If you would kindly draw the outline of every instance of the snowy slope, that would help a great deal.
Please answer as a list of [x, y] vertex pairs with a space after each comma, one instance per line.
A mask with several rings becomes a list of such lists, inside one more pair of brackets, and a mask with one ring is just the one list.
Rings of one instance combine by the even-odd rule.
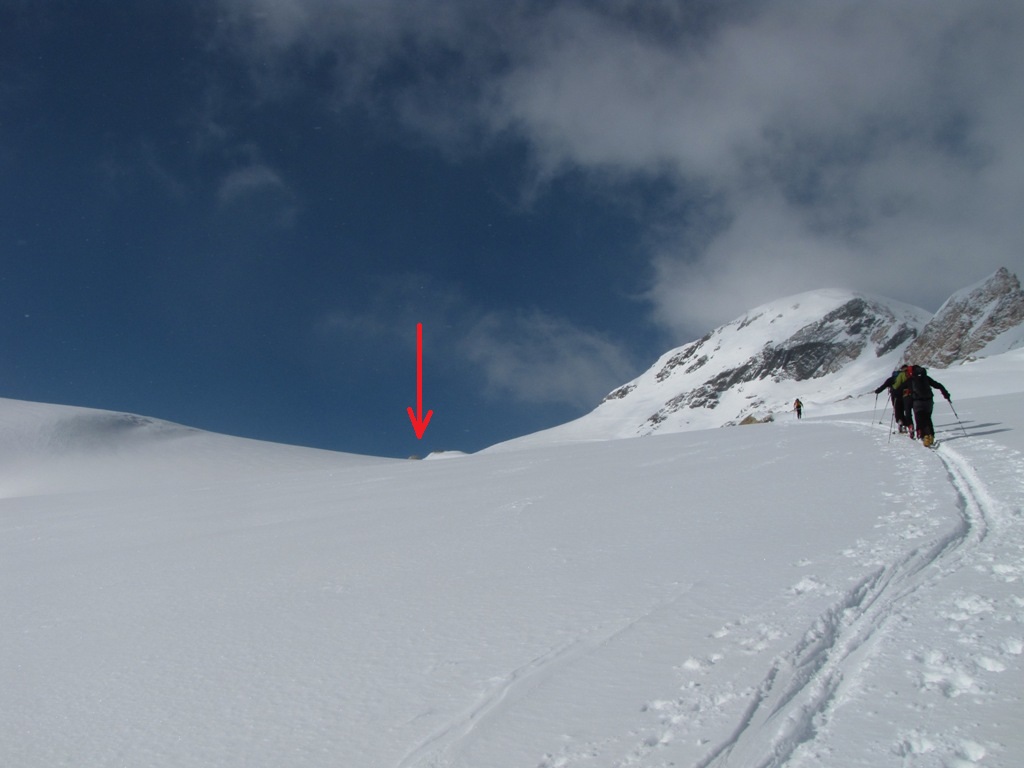
[[948, 379], [963, 426], [942, 402], [936, 420], [942, 445], [934, 452], [889, 432], [883, 408], [818, 419], [595, 443], [524, 447], [429, 463], [377, 460], [243, 441], [122, 415], [0, 400], [0, 764], [14, 766], [296, 766], [552, 768], [631, 766], [1018, 766], [1024, 763], [1024, 518], [1024, 395], [1019, 394], [1024, 355], [1012, 353], [951, 371]]
[[337, 466], [339, 460], [353, 464], [379, 463], [377, 459], [272, 444], [224, 436], [142, 416], [80, 408], [0, 399], [0, 497], [116, 488], [123, 485], [174, 486], [203, 479], [218, 480], [237, 471], [250, 478], [253, 472], [290, 472]]

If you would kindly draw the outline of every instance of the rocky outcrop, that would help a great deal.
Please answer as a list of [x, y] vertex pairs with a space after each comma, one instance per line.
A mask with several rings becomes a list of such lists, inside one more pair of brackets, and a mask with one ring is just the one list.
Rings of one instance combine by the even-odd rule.
[[906, 348], [903, 361], [930, 367], [945, 368], [957, 362], [968, 360], [981, 353], [1001, 336], [1020, 330], [1024, 322], [1024, 296], [1018, 278], [1004, 267], [981, 283], [959, 292], [950, 297], [921, 332], [917, 339]]
[[[804, 326], [787, 339], [765, 343], [762, 348], [739, 365], [727, 368], [667, 400], [663, 408], [649, 418], [651, 425], [659, 424], [669, 414], [683, 408], [715, 408], [724, 393], [742, 383], [766, 380], [777, 382], [785, 380], [804, 381], [835, 373], [867, 351], [877, 357], [884, 355], [915, 336], [918, 329], [905, 319], [899, 319], [887, 306], [855, 296], [821, 318]], [[720, 329], [685, 347], [668, 360], [655, 377], [660, 384], [681, 368], [685, 374], [695, 373], [708, 362], [708, 355], [698, 353], [716, 335], [722, 335]], [[749, 317], [734, 324], [739, 333], [753, 322]]]

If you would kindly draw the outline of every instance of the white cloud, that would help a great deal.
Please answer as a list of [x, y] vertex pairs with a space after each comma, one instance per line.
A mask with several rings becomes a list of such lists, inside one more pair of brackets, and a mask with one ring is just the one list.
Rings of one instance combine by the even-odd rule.
[[777, 2], [732, 19], [723, 19], [704, 40], [654, 40], [575, 5], [551, 15], [543, 32], [524, 45], [522, 61], [495, 85], [490, 118], [496, 127], [529, 136], [548, 173], [580, 167], [628, 173], [660, 173], [700, 183], [712, 192], [722, 227], [714, 233], [692, 231], [692, 220], [659, 241], [654, 258], [658, 279], [650, 294], [658, 319], [683, 333], [696, 332], [777, 294], [838, 283], [935, 306], [950, 290], [974, 281], [1003, 264], [1019, 262], [1024, 249], [1024, 232], [1015, 213], [1024, 201], [1024, 178], [1021, 174], [1024, 111], [1019, 82], [1024, 82], [1024, 7], [1010, 2], [975, 5], [863, 2], [805, 3]]
[[[378, 103], [385, 98], [407, 123], [449, 147], [471, 135], [514, 135], [526, 141], [541, 177], [584, 171], [602, 185], [636, 175], [666, 179], [679, 186], [681, 203], [677, 219], [651, 218], [649, 242], [656, 280], [649, 293], [655, 318], [684, 339], [780, 293], [840, 284], [934, 307], [952, 291], [1004, 265], [1020, 269], [1024, 237], [1018, 214], [1024, 206], [1024, 5], [1015, 0], [952, 3], [870, 0], [740, 2], [680, 4], [622, 0], [550, 3], [449, 2], [441, 5], [359, 0], [221, 0], [247, 19], [251, 45], [334, 53], [338, 97]], [[406, 77], [385, 87], [379, 74], [397, 58], [407, 65]]]
[[221, 182], [218, 188], [218, 199], [221, 204], [231, 204], [253, 194], [257, 194], [268, 189], [277, 190], [287, 190], [286, 186], [278, 174], [266, 165], [255, 164], [234, 170], [227, 175]]
[[618, 346], [601, 335], [538, 311], [513, 314], [489, 313], [476, 322], [461, 344], [465, 354], [483, 374], [490, 394], [499, 398], [510, 397], [516, 401], [530, 403], [560, 403], [578, 407], [591, 406], [612, 389], [635, 373], [635, 369]]
[[261, 163], [255, 163], [233, 170], [222, 179], [217, 190], [217, 199], [222, 209], [241, 209], [250, 210], [263, 219], [264, 223], [285, 227], [292, 225], [297, 212], [295, 196], [276, 171]]

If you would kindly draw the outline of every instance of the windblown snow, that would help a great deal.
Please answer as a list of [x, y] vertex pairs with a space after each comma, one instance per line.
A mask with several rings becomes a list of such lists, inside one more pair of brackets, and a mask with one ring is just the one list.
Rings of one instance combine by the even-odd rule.
[[239, 440], [134, 416], [0, 399], [0, 764], [23, 768], [59, 766], [305, 766], [519, 768], [834, 766], [1021, 766], [1024, 754], [1024, 349], [935, 373], [954, 396], [935, 405], [940, 447], [931, 451], [889, 430], [888, 404], [870, 394], [825, 417], [811, 405], [800, 423], [790, 413], [771, 424], [668, 434], [640, 439], [526, 445], [431, 462], [381, 460]]

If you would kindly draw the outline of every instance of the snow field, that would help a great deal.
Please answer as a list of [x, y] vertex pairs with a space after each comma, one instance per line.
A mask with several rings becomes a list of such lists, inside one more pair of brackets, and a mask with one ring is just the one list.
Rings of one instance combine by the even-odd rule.
[[1006, 395], [956, 403], [966, 431], [936, 408], [941, 448], [930, 452], [864, 414], [627, 440], [500, 451], [439, 462], [395, 462], [238, 441], [144, 420], [0, 400], [0, 681], [0, 763], [22, 766], [472, 766], [564, 768], [568, 766], [1015, 766], [1024, 762], [1024, 675], [1024, 442], [1018, 429], [1024, 397]]

